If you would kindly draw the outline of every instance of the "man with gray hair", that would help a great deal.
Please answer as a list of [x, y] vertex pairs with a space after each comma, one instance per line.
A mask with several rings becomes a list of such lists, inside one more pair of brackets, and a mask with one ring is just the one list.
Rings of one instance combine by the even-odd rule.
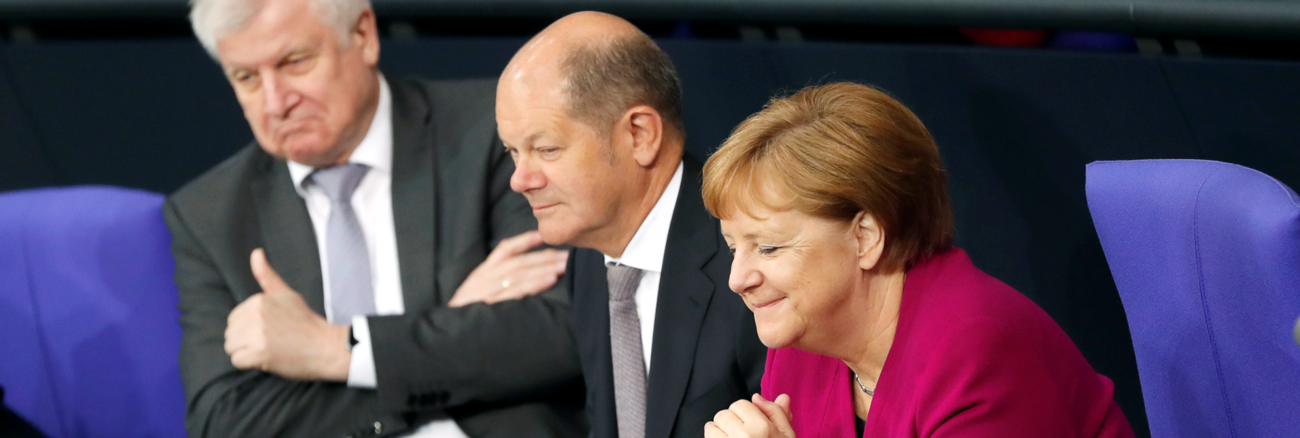
[[367, 0], [194, 0], [191, 16], [196, 35], [225, 72], [255, 137], [254, 143], [168, 197], [163, 214], [172, 233], [183, 335], [180, 364], [187, 400], [186, 426], [191, 436], [292, 437], [413, 435], [424, 437], [582, 436], [580, 370], [568, 318], [567, 291], [556, 285], [565, 268], [566, 251], [531, 249], [543, 243], [526, 200], [508, 188], [513, 165], [495, 134], [492, 81], [387, 80], [377, 69], [379, 44], [374, 14]]

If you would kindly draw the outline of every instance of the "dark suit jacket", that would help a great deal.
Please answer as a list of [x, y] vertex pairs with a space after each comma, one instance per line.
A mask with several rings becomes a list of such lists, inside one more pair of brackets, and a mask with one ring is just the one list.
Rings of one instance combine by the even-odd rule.
[[187, 428], [191, 436], [306, 437], [393, 435], [418, 426], [438, 409], [445, 409], [470, 436], [569, 436], [582, 434], [580, 370], [568, 321], [567, 293], [562, 286], [535, 297], [492, 305], [444, 306], [459, 285], [500, 240], [537, 227], [525, 199], [508, 188], [513, 166], [496, 135], [493, 104], [494, 81], [441, 82], [408, 80], [391, 82], [393, 114], [392, 194], [405, 315], [369, 318], [378, 382], [377, 390], [353, 389], [341, 383], [291, 381], [268, 373], [236, 370], [223, 348], [227, 316], [238, 303], [261, 290], [248, 267], [252, 249], [263, 247], [271, 264], [317, 313], [324, 315], [322, 276], [315, 236], [304, 201], [296, 194], [286, 164], [252, 144], [170, 196], [163, 211], [172, 233], [183, 335], [180, 362], [187, 398]]
[[[753, 316], [740, 297], [727, 287], [732, 258], [720, 231], [719, 221], [708, 214], [701, 199], [701, 163], [686, 155], [681, 185], [668, 235], [658, 297], [647, 389], [646, 438], [701, 437], [704, 424], [737, 399], [747, 399], [759, 390], [766, 350], [757, 337]], [[608, 290], [603, 254], [590, 248], [573, 250], [568, 271], [573, 283], [572, 316], [587, 389], [587, 410], [594, 437], [618, 437], [609, 329]]]

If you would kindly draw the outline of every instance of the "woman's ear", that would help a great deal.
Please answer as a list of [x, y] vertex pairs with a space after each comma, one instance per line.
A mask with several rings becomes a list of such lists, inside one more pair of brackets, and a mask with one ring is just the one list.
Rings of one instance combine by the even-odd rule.
[[857, 242], [857, 256], [860, 268], [864, 270], [869, 271], [877, 267], [883, 252], [885, 236], [884, 231], [873, 215], [865, 212], [859, 212], [853, 220], [853, 232]]

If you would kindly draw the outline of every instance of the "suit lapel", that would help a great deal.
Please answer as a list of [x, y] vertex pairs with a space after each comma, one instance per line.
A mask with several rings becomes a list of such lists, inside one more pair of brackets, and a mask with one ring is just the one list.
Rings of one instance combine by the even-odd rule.
[[446, 301], [435, 288], [434, 275], [436, 271], [436, 191], [434, 187], [436, 163], [436, 152], [432, 146], [429, 123], [431, 110], [417, 88], [405, 81], [391, 81], [389, 86], [392, 92], [393, 138], [392, 184], [391, 190], [395, 232], [399, 238], [397, 242], [400, 273], [405, 309], [426, 309]]
[[304, 200], [296, 193], [286, 162], [267, 156], [260, 177], [252, 182], [251, 188], [261, 230], [263, 246], [270, 264], [281, 276], [289, 286], [300, 293], [309, 307], [325, 317], [323, 286], [319, 252], [312, 223]]
[[715, 283], [702, 269], [717, 252], [718, 229], [713, 219], [704, 208], [700, 194], [700, 164], [688, 156], [684, 156], [682, 181], [669, 232], [659, 290], [647, 392], [647, 419], [656, 419], [647, 423], [646, 438], [667, 438], [672, 429], [693, 368], [699, 333], [716, 287]]
[[573, 274], [574, 278], [571, 302], [574, 328], [577, 335], [578, 348], [583, 361], [583, 377], [588, 389], [587, 409], [591, 418], [591, 432], [594, 437], [617, 436], [617, 423], [613, 376], [612, 353], [608, 299], [607, 271], [601, 253], [593, 249], [574, 248]]

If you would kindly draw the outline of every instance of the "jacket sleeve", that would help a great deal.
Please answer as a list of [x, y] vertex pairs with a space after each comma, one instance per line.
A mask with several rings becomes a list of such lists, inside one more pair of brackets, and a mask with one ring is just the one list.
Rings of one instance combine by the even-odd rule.
[[387, 435], [408, 429], [405, 419], [397, 413], [381, 411], [374, 391], [351, 389], [340, 383], [293, 381], [259, 371], [245, 371], [234, 368], [223, 347], [227, 316], [238, 303], [226, 281], [238, 281], [226, 278], [186, 224], [177, 206], [170, 198], [164, 208], [164, 216], [172, 235], [172, 251], [176, 262], [174, 278], [179, 290], [178, 306], [181, 311], [182, 341], [179, 364], [186, 395], [186, 427], [188, 435], [195, 438], [237, 436], [318, 437], [352, 435], [371, 436], [378, 430]]
[[[982, 319], [968, 322], [933, 347], [942, 353], [927, 368], [915, 389], [929, 406], [918, 410], [917, 426], [919, 436], [940, 437], [995, 437], [1018, 436], [1051, 437], [1095, 436], [1134, 436], [1126, 424], [1107, 424], [1108, 434], [1098, 430], [1080, 430], [1095, 425], [1093, 420], [1105, 417], [1110, 410], [1117, 410], [1108, 380], [1099, 385], [1089, 379], [1105, 379], [1086, 367], [1079, 369], [1062, 358], [1068, 355], [1032, 339], [1043, 334], [1017, 328], [1004, 322]], [[1079, 404], [1078, 398], [1095, 400], [1099, 403]]]
[[[540, 396], [582, 380], [573, 333], [569, 323], [569, 303], [566, 282], [563, 278], [554, 288], [535, 296], [488, 305], [479, 303], [456, 308], [442, 306], [406, 315], [369, 318], [377, 372], [379, 397], [386, 409], [448, 408], [471, 403], [507, 402]], [[490, 147], [486, 183], [486, 242], [493, 247], [503, 239], [536, 228], [536, 222], [524, 197], [510, 190], [509, 181], [515, 167], [498, 139]]]

